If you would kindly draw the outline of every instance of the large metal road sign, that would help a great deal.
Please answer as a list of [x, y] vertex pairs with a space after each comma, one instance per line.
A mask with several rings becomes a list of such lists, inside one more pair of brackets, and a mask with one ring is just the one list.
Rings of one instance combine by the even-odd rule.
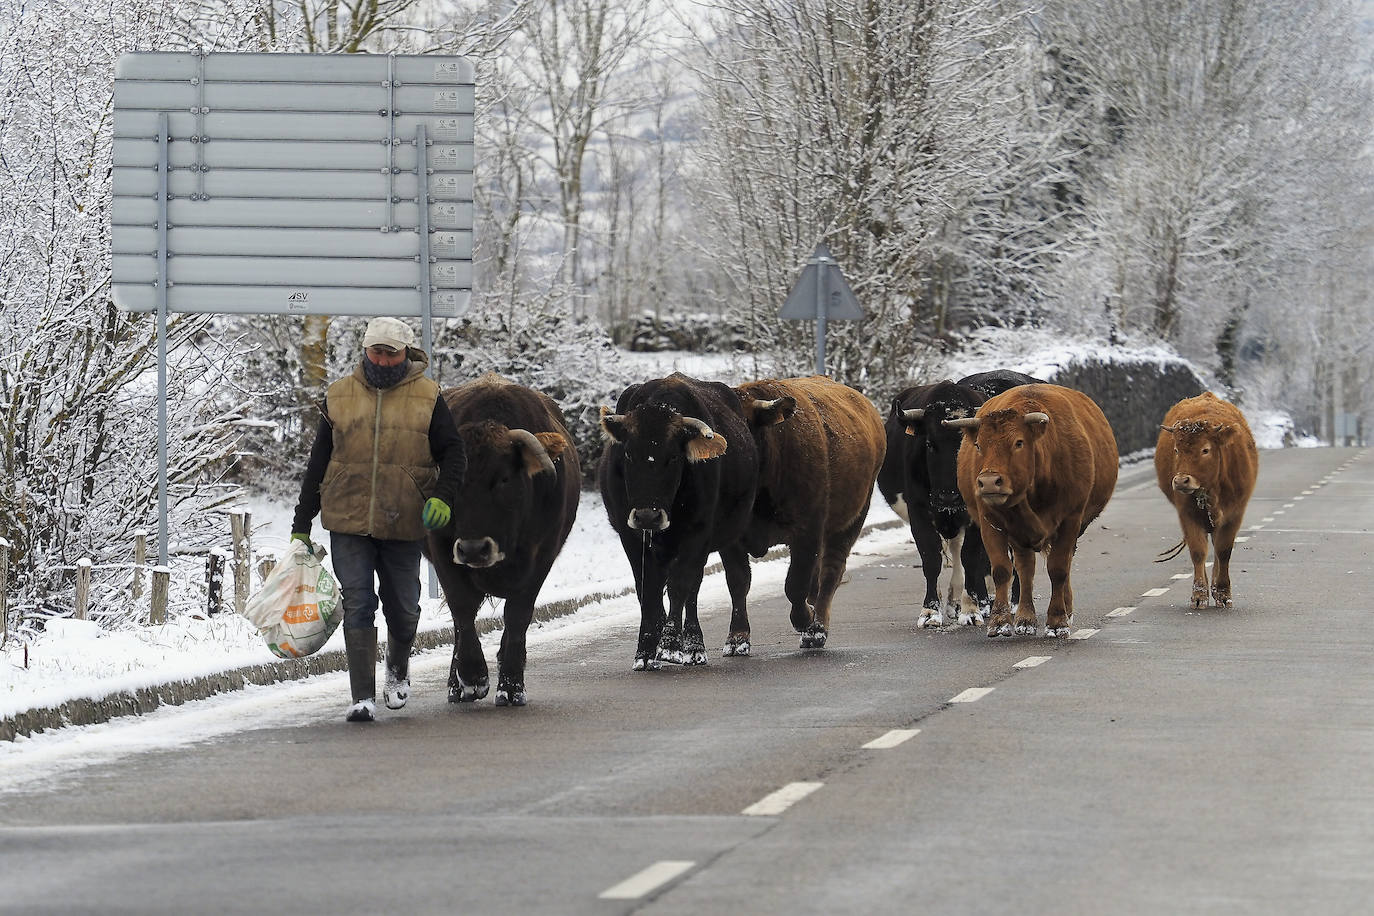
[[[116, 69], [112, 240], [114, 301], [127, 310], [154, 311], [163, 282], [169, 312], [427, 316], [454, 317], [467, 307], [472, 283], [474, 89], [472, 64], [457, 57], [211, 53], [132, 53], [121, 56]], [[159, 251], [166, 255], [165, 281], [160, 272]]]

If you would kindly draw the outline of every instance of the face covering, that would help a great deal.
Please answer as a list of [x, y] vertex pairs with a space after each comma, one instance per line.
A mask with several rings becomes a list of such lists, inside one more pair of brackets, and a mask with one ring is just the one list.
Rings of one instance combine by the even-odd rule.
[[382, 366], [375, 363], [364, 354], [362, 362], [364, 375], [369, 385], [377, 389], [384, 389], [392, 387], [404, 379], [409, 370], [409, 360], [404, 360], [393, 366]]

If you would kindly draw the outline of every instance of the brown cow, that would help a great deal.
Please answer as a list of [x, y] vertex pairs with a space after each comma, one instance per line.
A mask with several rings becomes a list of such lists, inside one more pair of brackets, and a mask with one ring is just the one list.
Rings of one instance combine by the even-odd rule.
[[1258, 458], [1253, 436], [1240, 410], [1209, 392], [1178, 402], [1167, 413], [1156, 445], [1155, 464], [1159, 488], [1176, 508], [1184, 540], [1161, 556], [1157, 562], [1174, 558], [1186, 544], [1195, 569], [1190, 606], [1195, 609], [1207, 606], [1209, 594], [1205, 563], [1210, 533], [1215, 554], [1211, 596], [1218, 607], [1232, 607], [1229, 562], [1244, 513], [1256, 482]]
[[[1073, 609], [1070, 567], [1079, 537], [1105, 506], [1114, 490], [1118, 471], [1118, 451], [1111, 427], [1097, 404], [1081, 392], [1047, 383], [1016, 387], [986, 401], [972, 418], [945, 420], [948, 425], [962, 428], [966, 439], [959, 450], [958, 479], [960, 491], [980, 529], [991, 562], [995, 593], [986, 635], [1034, 635], [1038, 624], [1033, 598], [1035, 552], [1044, 551], [1052, 591], [1046, 619], [1046, 637], [1068, 636]], [[1013, 558], [1020, 585], [1014, 625], [1009, 598]]]
[[[757, 446], [759, 475], [752, 516], [741, 545], [757, 558], [775, 544], [787, 543], [791, 555], [784, 591], [791, 604], [790, 622], [801, 635], [800, 648], [823, 648], [827, 638], [833, 597], [845, 570], [847, 558], [867, 516], [876, 477], [885, 457], [886, 435], [881, 414], [862, 393], [822, 376], [757, 381], [735, 387]], [[724, 655], [748, 654], [750, 628], [743, 601], [735, 606]]]

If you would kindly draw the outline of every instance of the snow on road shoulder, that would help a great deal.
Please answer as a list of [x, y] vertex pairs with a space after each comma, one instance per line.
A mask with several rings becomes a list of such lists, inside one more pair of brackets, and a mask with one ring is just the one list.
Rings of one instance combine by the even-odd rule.
[[[133, 754], [177, 748], [243, 730], [310, 725], [337, 719], [341, 714], [347, 686], [347, 673], [338, 672], [275, 685], [255, 686], [178, 706], [165, 706], [140, 717], [122, 717], [97, 725], [68, 727], [0, 743], [0, 792], [20, 791], [61, 784], [64, 779], [87, 766], [108, 763]], [[632, 594], [593, 602], [572, 614], [532, 626], [527, 643], [531, 664], [578, 646], [596, 646], [601, 653], [611, 643], [620, 651], [626, 671], [630, 670], [639, 618], [637, 598]], [[855, 568], [894, 560], [909, 564], [914, 556], [908, 530], [902, 526], [871, 530], [856, 543], [849, 566]], [[729, 597], [722, 573], [705, 577], [699, 596], [702, 619], [711, 641], [721, 641], [729, 615]], [[447, 645], [416, 654], [410, 670], [416, 693], [443, 692], [447, 681], [450, 653]], [[754, 564], [751, 596], [780, 595], [788, 566], [785, 557]], [[489, 664], [493, 664], [501, 633], [495, 631], [482, 638]], [[595, 562], [610, 565], [609, 547], [623, 564], [618, 542], [603, 544]], [[883, 505], [870, 513], [870, 523], [897, 518]], [[583, 571], [591, 562], [575, 548], [571, 559], [576, 568]], [[719, 664], [717, 645], [710, 663]]]

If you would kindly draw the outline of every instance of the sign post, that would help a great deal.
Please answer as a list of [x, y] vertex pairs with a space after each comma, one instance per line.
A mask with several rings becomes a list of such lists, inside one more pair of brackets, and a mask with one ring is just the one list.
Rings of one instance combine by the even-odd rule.
[[454, 318], [468, 307], [472, 285], [475, 70], [465, 58], [433, 55], [334, 55], [158, 52], [124, 54], [116, 64], [112, 215], [112, 286], [115, 303], [124, 310], [157, 312], [159, 411], [159, 566], [167, 565], [167, 317], [170, 312], [419, 317], [426, 351], [432, 348], [431, 316]]
[[825, 375], [826, 342], [827, 322], [837, 320], [859, 320], [865, 317], [863, 310], [830, 251], [824, 243], [820, 243], [813, 252], [779, 313], [779, 317], [788, 320], [814, 320], [816, 324], [816, 375]]

